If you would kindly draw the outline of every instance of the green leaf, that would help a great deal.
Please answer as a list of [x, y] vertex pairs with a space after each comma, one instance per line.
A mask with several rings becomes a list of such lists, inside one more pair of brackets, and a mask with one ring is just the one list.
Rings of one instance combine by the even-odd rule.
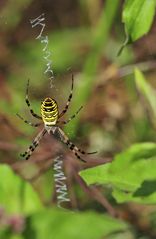
[[149, 31], [152, 24], [153, 19], [155, 14], [156, 0], [125, 0], [124, 8], [122, 14], [122, 21], [124, 22], [125, 26], [125, 30], [126, 38], [124, 42], [120, 48], [117, 55], [119, 56], [126, 45], [128, 45], [131, 41], [135, 41], [140, 38]]
[[125, 24], [126, 31], [128, 35], [134, 41], [138, 39], [148, 32], [150, 29], [154, 16], [155, 12], [156, 2], [155, 0], [127, 0], [125, 3], [122, 17], [123, 21]]
[[127, 150], [117, 155], [112, 163], [107, 164], [99, 166], [89, 169], [81, 171], [80, 175], [82, 176], [85, 181], [89, 184], [98, 183], [108, 185], [112, 187], [112, 193], [114, 197], [118, 202], [133, 201], [143, 203], [156, 203], [156, 175], [155, 171], [156, 163], [156, 143], [142, 143], [140, 144], [136, 144], [131, 147]]
[[154, 115], [156, 118], [156, 92], [150, 85], [146, 80], [144, 76], [141, 71], [137, 68], [135, 70], [135, 79], [136, 85], [138, 89], [143, 95], [146, 98], [150, 105]]
[[37, 213], [31, 217], [31, 225], [33, 229], [36, 233], [36, 238], [41, 239], [49, 238], [61, 239], [59, 238], [77, 239], [81, 238], [82, 239], [87, 239], [85, 238], [94, 239], [102, 238], [111, 233], [114, 233], [120, 231], [124, 231], [128, 229], [128, 225], [121, 221], [110, 217], [110, 216], [104, 214], [102, 215], [92, 212], [84, 212], [86, 213], [78, 212], [72, 213], [69, 211], [64, 211], [57, 209], [50, 210], [44, 210], [43, 212]]
[[12, 171], [9, 166], [5, 165], [1, 165], [0, 168], [0, 203], [2, 207], [4, 207], [7, 212], [12, 213], [22, 213], [29, 214], [38, 210], [39, 209], [43, 208], [39, 199], [36, 193], [33, 189], [31, 185], [23, 180]]

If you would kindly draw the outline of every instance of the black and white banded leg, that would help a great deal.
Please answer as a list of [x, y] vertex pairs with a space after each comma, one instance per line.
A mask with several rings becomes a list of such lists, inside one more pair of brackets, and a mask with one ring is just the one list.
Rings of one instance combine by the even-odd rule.
[[37, 127], [41, 125], [42, 124], [44, 123], [40, 122], [42, 123], [33, 123], [24, 119], [21, 115], [17, 114], [16, 115], [27, 124], [31, 125], [33, 127]]
[[43, 128], [41, 132], [36, 136], [32, 143], [24, 153], [20, 154], [20, 156], [26, 159], [27, 161], [31, 155], [36, 148], [39, 144], [41, 140], [45, 134], [47, 132], [45, 128]]
[[59, 121], [56, 123], [60, 124], [58, 123], [62, 124], [66, 124], [70, 122], [70, 121], [76, 117], [76, 116], [80, 111], [83, 107], [84, 106], [81, 106], [74, 115], [73, 115], [67, 120], [63, 121]]
[[78, 159], [84, 162], [86, 162], [85, 160], [80, 157], [79, 153], [84, 154], [93, 154], [97, 152], [89, 152], [89, 153], [84, 151], [80, 149], [72, 143], [64, 132], [58, 127], [57, 128], [57, 132], [59, 136], [62, 141], [63, 142], [67, 145], [70, 150], [75, 154]]
[[72, 73], [72, 82], [70, 96], [69, 94], [68, 100], [64, 109], [59, 115], [59, 118], [61, 118], [67, 111], [72, 98], [73, 92], [74, 78]]
[[32, 115], [33, 116], [38, 119], [42, 119], [42, 117], [36, 114], [31, 107], [30, 102], [28, 96], [29, 80], [30, 79], [28, 79], [26, 91], [25, 101], [30, 111], [30, 112]]

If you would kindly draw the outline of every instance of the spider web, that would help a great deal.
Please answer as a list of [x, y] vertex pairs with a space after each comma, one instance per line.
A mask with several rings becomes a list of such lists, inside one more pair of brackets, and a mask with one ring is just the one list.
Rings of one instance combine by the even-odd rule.
[[52, 55], [50, 50], [49, 49], [48, 44], [49, 46], [49, 39], [47, 35], [43, 35], [44, 28], [46, 27], [44, 14], [43, 12], [40, 16], [34, 19], [31, 19], [30, 21], [32, 28], [39, 27], [40, 27], [40, 29], [39, 33], [36, 38], [38, 41], [39, 39], [42, 45], [43, 43], [43, 49], [42, 47], [43, 55], [43, 59], [45, 60], [46, 66], [44, 73], [49, 75], [50, 84], [50, 88], [53, 88], [54, 84], [53, 82], [54, 80], [54, 75], [52, 67], [52, 60], [50, 59], [51, 55]]
[[65, 202], [69, 202], [70, 200], [67, 194], [68, 194], [67, 187], [66, 183], [65, 185], [66, 177], [63, 171], [63, 159], [61, 157], [63, 156], [59, 156], [54, 159], [54, 172], [55, 170], [54, 177], [55, 185], [57, 196], [58, 204], [57, 202], [58, 207], [62, 208], [61, 204]]

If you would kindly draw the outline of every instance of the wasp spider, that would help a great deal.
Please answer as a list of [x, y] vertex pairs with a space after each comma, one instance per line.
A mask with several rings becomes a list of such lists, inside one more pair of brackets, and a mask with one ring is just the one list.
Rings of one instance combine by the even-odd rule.
[[31, 115], [40, 120], [42, 120], [42, 122], [38, 123], [33, 123], [26, 120], [21, 116], [18, 114], [16, 115], [26, 123], [34, 127], [37, 127], [44, 123], [44, 127], [35, 138], [32, 142], [32, 143], [25, 152], [20, 155], [27, 160], [28, 160], [31, 155], [35, 149], [39, 144], [41, 140], [46, 133], [51, 134], [58, 138], [69, 147], [70, 150], [75, 154], [78, 159], [84, 162], [86, 162], [85, 160], [81, 158], [80, 154], [93, 154], [97, 152], [92, 152], [88, 153], [80, 149], [71, 142], [67, 136], [60, 127], [60, 125], [64, 125], [70, 122], [79, 112], [82, 108], [82, 105], [78, 110], [78, 111], [67, 120], [65, 121], [60, 121], [60, 119], [67, 111], [72, 98], [73, 92], [73, 87], [74, 79], [72, 74], [72, 82], [70, 96], [69, 94], [68, 100], [65, 107], [62, 111], [63, 112], [59, 113], [57, 102], [53, 99], [49, 97], [44, 100], [41, 104], [41, 116], [35, 113], [31, 107], [30, 102], [28, 97], [29, 79], [28, 81], [26, 91], [26, 95], [25, 99], [26, 103], [29, 108]]

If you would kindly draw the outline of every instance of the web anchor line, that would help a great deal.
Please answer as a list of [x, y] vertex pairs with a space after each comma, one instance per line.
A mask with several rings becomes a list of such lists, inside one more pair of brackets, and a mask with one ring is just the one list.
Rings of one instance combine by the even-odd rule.
[[47, 35], [44, 35], [43, 37], [43, 32], [46, 25], [45, 22], [45, 17], [43, 12], [41, 15], [34, 19], [30, 19], [30, 23], [33, 29], [34, 28], [39, 26], [40, 27], [40, 31], [37, 37], [35, 38], [38, 40], [40, 40], [41, 44], [44, 44], [42, 51], [43, 51], [43, 57], [46, 62], [46, 68], [44, 72], [44, 74], [48, 74], [49, 76], [50, 84], [50, 88], [53, 88], [54, 74], [52, 68], [52, 60], [50, 59], [51, 55], [51, 53], [49, 49], [48, 48], [49, 40]]
[[54, 178], [56, 191], [57, 199], [57, 203], [58, 207], [62, 208], [61, 204], [65, 202], [70, 202], [70, 200], [68, 196], [68, 191], [66, 183], [66, 177], [63, 171], [63, 159], [62, 161], [61, 156], [58, 156], [58, 157], [54, 159]]

